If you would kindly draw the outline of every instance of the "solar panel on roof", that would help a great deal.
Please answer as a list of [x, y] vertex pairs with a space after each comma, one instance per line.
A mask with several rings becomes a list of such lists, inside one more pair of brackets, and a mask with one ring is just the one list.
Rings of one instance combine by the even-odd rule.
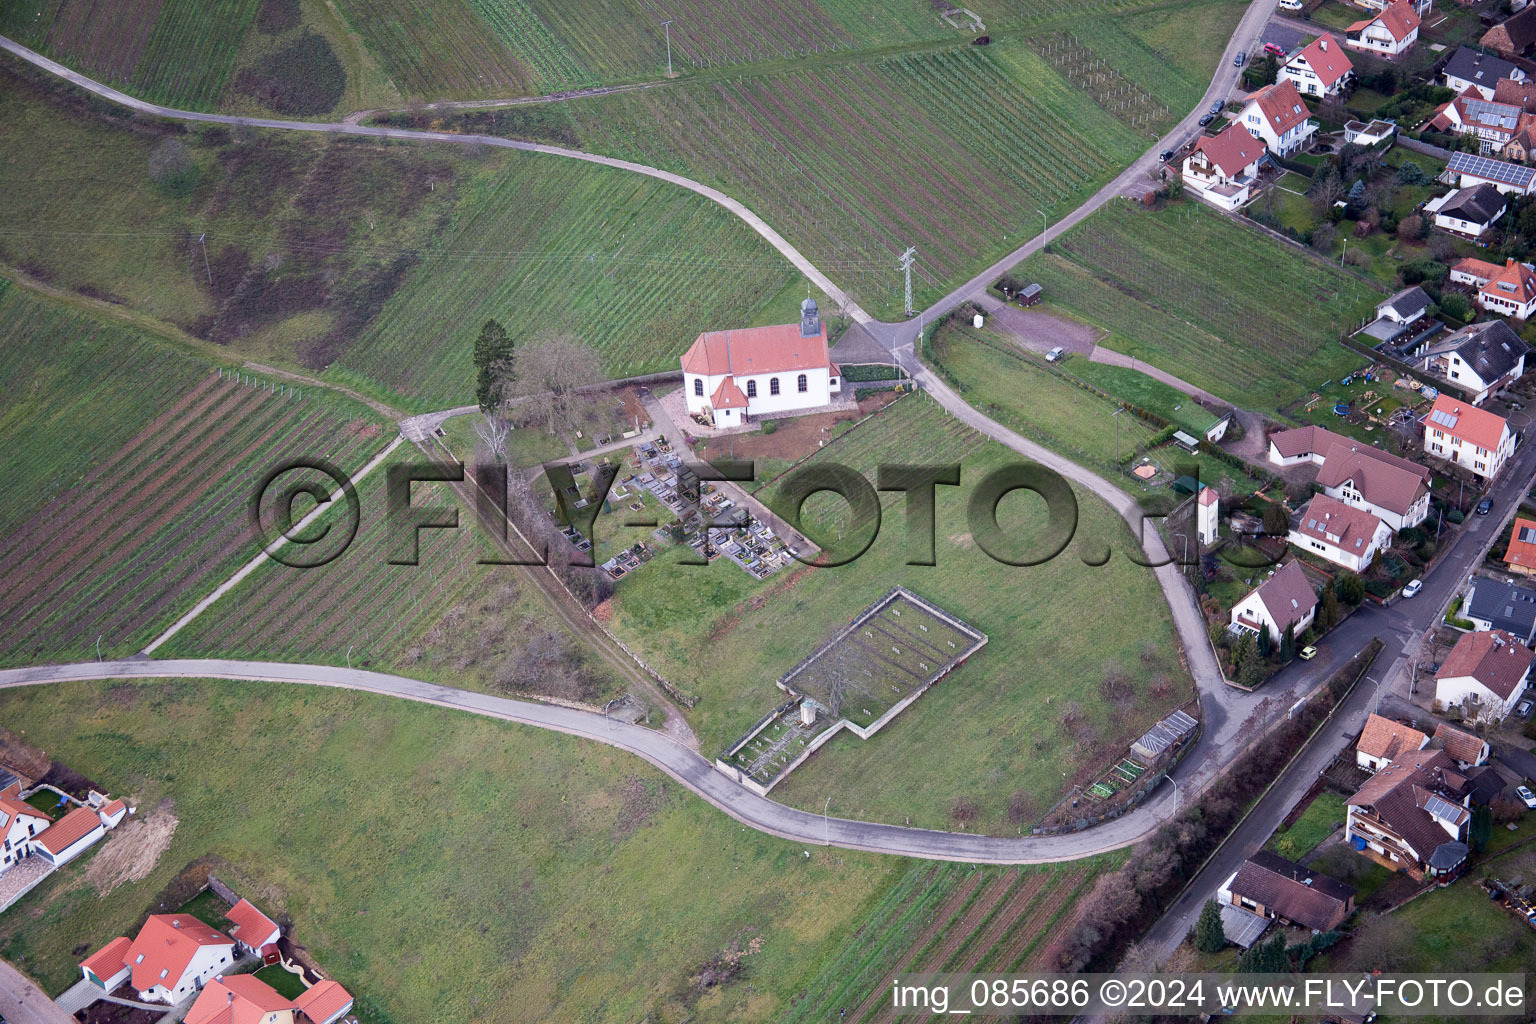
[[1433, 422], [1450, 429], [1455, 427], [1458, 418], [1454, 415], [1443, 410], [1436, 410], [1431, 413], [1430, 417]]
[[1460, 818], [1461, 808], [1438, 796], [1430, 795], [1426, 800], [1424, 809], [1432, 815], [1443, 820], [1454, 821]]
[[1524, 167], [1478, 155], [1469, 153], [1453, 153], [1448, 164], [1449, 170], [1527, 188], [1536, 180], [1536, 168]]

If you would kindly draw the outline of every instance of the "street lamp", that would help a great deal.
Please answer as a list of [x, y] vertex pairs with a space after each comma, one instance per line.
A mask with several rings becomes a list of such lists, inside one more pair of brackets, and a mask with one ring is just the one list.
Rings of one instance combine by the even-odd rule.
[[672, 19], [661, 22], [666, 32], [668, 70], [667, 77], [674, 77], [670, 47], [670, 24], [672, 24]]
[[824, 844], [830, 846], [830, 838], [828, 813], [830, 802], [830, 795], [824, 805]]
[[350, 670], [350, 656], [356, 644], [349, 646], [346, 655], [347, 668]]

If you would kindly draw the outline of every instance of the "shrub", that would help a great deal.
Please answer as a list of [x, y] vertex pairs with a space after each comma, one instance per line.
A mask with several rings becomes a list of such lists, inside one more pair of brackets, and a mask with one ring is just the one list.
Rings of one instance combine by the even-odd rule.
[[766, 420], [762, 422], [761, 431], [765, 435], [774, 433], [778, 427], [778, 421], [774, 420]]
[[256, 22], [258, 30], [266, 35], [276, 35], [299, 26], [301, 15], [300, 0], [264, 0], [258, 11]]
[[1468, 321], [1472, 315], [1472, 307], [1466, 295], [1456, 292], [1446, 292], [1441, 296], [1440, 307], [1442, 312], [1455, 319], [1464, 322]]
[[976, 805], [968, 798], [961, 796], [953, 799], [950, 808], [950, 816], [954, 821], [962, 823], [973, 821], [979, 816], [979, 811]]
[[170, 195], [183, 196], [191, 193], [195, 188], [200, 175], [200, 169], [184, 142], [179, 137], [165, 138], [152, 152], [149, 161], [149, 171], [151, 178], [158, 187]]
[[346, 84], [346, 73], [327, 40], [314, 32], [306, 32], [298, 39], [262, 59], [252, 68], [241, 73], [236, 83], [237, 90], [253, 97], [270, 109], [283, 115], [318, 115], [332, 111], [342, 97]]

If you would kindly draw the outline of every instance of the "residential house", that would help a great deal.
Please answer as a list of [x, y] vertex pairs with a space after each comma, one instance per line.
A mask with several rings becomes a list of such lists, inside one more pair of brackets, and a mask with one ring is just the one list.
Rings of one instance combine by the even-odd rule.
[[1233, 625], [1255, 632], [1266, 632], [1277, 645], [1287, 628], [1292, 626], [1294, 635], [1299, 635], [1314, 622], [1318, 602], [1316, 593], [1299, 562], [1292, 560], [1279, 569], [1267, 580], [1234, 605], [1229, 616]]
[[1365, 571], [1378, 552], [1390, 547], [1393, 530], [1378, 517], [1371, 513], [1324, 494], [1314, 496], [1299, 512], [1297, 524], [1290, 530], [1288, 538], [1291, 543], [1324, 559], [1356, 572]]
[[1367, 123], [1352, 119], [1345, 122], [1345, 143], [1365, 147], [1371, 147], [1387, 141], [1396, 135], [1397, 127], [1393, 121], [1375, 119]]
[[1499, 57], [1463, 45], [1459, 47], [1442, 69], [1442, 83], [1459, 95], [1472, 88], [1485, 100], [1495, 100], [1495, 84], [1504, 79], [1525, 80], [1525, 72], [1516, 65]]
[[1464, 770], [1485, 764], [1491, 753], [1490, 745], [1480, 737], [1448, 724], [1440, 724], [1436, 730], [1434, 740], [1449, 755], [1454, 759], [1460, 769]]
[[1265, 144], [1234, 123], [1216, 136], [1201, 136], [1193, 149], [1183, 161], [1182, 179], [1187, 189], [1219, 208], [1230, 211], [1238, 209], [1249, 200], [1252, 186], [1257, 180], [1260, 162], [1265, 158]]
[[801, 323], [749, 329], [708, 332], [700, 335], [681, 358], [687, 411], [722, 427], [740, 426], [755, 417], [768, 416], [828, 405], [840, 391], [840, 369], [830, 360], [825, 323], [820, 319], [816, 302], [808, 297], [802, 304]]
[[352, 1008], [353, 998], [339, 983], [328, 979], [316, 983], [291, 1000], [252, 975], [243, 974], [218, 977], [203, 989], [184, 1018], [186, 1024], [332, 1024]]
[[1426, 417], [1421, 421], [1425, 427], [1424, 448], [1426, 453], [1448, 461], [1486, 479], [1494, 479], [1513, 454], [1516, 441], [1504, 418], [1445, 394], [1440, 394]]
[[1339, 95], [1349, 88], [1353, 78], [1353, 65], [1342, 45], [1328, 33], [1324, 33], [1285, 62], [1279, 70], [1279, 78], [1291, 81], [1301, 95], [1319, 98]]
[[1501, 152], [1523, 126], [1525, 115], [1519, 106], [1483, 99], [1473, 88], [1445, 103], [1428, 123], [1429, 127], [1436, 130], [1471, 135], [1480, 140], [1485, 151]]
[[1536, 521], [1516, 516], [1503, 560], [1511, 572], [1529, 576], [1536, 576]]
[[1373, 774], [1398, 757], [1411, 754], [1421, 750], [1429, 744], [1429, 736], [1418, 730], [1389, 718], [1373, 713], [1369, 716], [1356, 745], [1356, 756], [1357, 766]]
[[1497, 630], [1511, 634], [1521, 643], [1529, 645], [1536, 641], [1536, 590], [1484, 576], [1477, 576], [1473, 579], [1460, 614], [1479, 630], [1490, 631]]
[[281, 930], [278, 925], [248, 901], [242, 898], [225, 915], [231, 924], [230, 935], [244, 951], [267, 958], [277, 953], [276, 945], [281, 936]]
[[1401, 325], [1408, 325], [1416, 322], [1428, 314], [1432, 301], [1428, 294], [1419, 286], [1415, 285], [1396, 292], [1386, 300], [1376, 306], [1377, 319], [1386, 319]]
[[1418, 525], [1428, 517], [1430, 471], [1419, 464], [1316, 426], [1276, 432], [1270, 435], [1270, 461], [1278, 465], [1289, 466], [1309, 462], [1322, 465], [1317, 479], [1327, 496], [1370, 513], [1385, 522], [1394, 532]]
[[333, 980], [325, 979], [308, 988], [295, 999], [295, 1006], [311, 1024], [333, 1024], [352, 1009], [353, 999], [346, 989]]
[[253, 975], [241, 974], [218, 977], [205, 986], [183, 1019], [186, 1024], [294, 1024], [294, 1003]]
[[1197, 533], [1200, 544], [1207, 546], [1214, 545], [1218, 539], [1220, 507], [1219, 494], [1210, 486], [1202, 486], [1197, 495]]
[[1309, 119], [1310, 112], [1292, 81], [1282, 80], [1258, 90], [1251, 94], [1237, 121], [1254, 136], [1262, 141], [1271, 153], [1281, 156], [1288, 156], [1304, 148], [1317, 128], [1317, 123]]
[[1519, 379], [1524, 374], [1524, 361], [1530, 347], [1501, 319], [1473, 324], [1458, 330], [1437, 341], [1425, 343], [1415, 353], [1426, 371], [1470, 394], [1474, 405], [1479, 405], [1491, 395]]
[[[137, 993], [140, 1001], [175, 1004], [201, 989], [209, 980], [226, 971], [236, 960], [236, 946], [233, 940], [186, 913], [150, 915], [132, 942], [118, 937], [81, 963], [82, 974], [87, 980], [111, 990], [110, 979], [126, 980]], [[112, 961], [120, 949], [120, 961]]]
[[1499, 722], [1514, 708], [1527, 689], [1531, 664], [1536, 655], [1513, 635], [1501, 630], [1464, 633], [1436, 673], [1435, 702], [1445, 709], [1459, 709], [1463, 716], [1482, 722]]
[[1219, 890], [1220, 901], [1261, 917], [1288, 922], [1319, 932], [1337, 930], [1355, 910], [1355, 890], [1350, 886], [1268, 851], [1260, 851], [1245, 861]]
[[1417, 40], [1420, 27], [1420, 15], [1407, 0], [1394, 0], [1375, 16], [1352, 24], [1345, 31], [1346, 46], [1388, 58], [1400, 56], [1408, 51]]
[[1536, 167], [1528, 167], [1471, 153], [1457, 152], [1451, 154], [1445, 174], [1456, 186], [1464, 188], [1487, 182], [1506, 194], [1525, 195], [1536, 189]]
[[79, 806], [71, 810], [36, 837], [33, 843], [33, 853], [57, 867], [73, 859], [105, 835], [105, 827], [98, 812], [89, 806]]
[[1494, 52], [1508, 60], [1530, 56], [1536, 45], [1536, 7], [1528, 7], [1485, 32], [1478, 42], [1481, 47]]
[[103, 804], [98, 810], [102, 823], [109, 829], [115, 828], [130, 811], [123, 799], [113, 799]]
[[1529, 114], [1536, 113], [1536, 82], [1529, 81], [1523, 75], [1519, 79], [1511, 78], [1502, 79], [1495, 83], [1493, 101], [1520, 107], [1523, 113]]
[[1452, 283], [1466, 285], [1477, 289], [1475, 300], [1477, 305], [1497, 314], [1526, 319], [1536, 312], [1536, 272], [1531, 265], [1509, 259], [1504, 267], [1468, 256], [1452, 265], [1449, 277]]
[[1430, 201], [1425, 207], [1426, 212], [1433, 214], [1435, 228], [1475, 241], [1483, 238], [1507, 211], [1508, 204], [1503, 194], [1491, 184], [1483, 184], [1458, 190]]
[[1316, 480], [1327, 496], [1376, 516], [1395, 532], [1418, 525], [1428, 517], [1430, 472], [1425, 467], [1358, 442], [1332, 445]]
[[50, 827], [53, 821], [47, 814], [33, 807], [20, 798], [20, 784], [16, 781], [0, 791], [0, 832], [3, 836], [3, 850], [0, 854], [0, 874], [32, 853], [35, 837]]
[[1471, 814], [1467, 807], [1467, 779], [1457, 771], [1454, 760], [1445, 751], [1436, 749], [1407, 754], [1387, 764], [1346, 801], [1347, 813], [1346, 837], [1356, 851], [1392, 870], [1404, 872], [1417, 880], [1451, 875], [1463, 865], [1468, 851], [1466, 844]]

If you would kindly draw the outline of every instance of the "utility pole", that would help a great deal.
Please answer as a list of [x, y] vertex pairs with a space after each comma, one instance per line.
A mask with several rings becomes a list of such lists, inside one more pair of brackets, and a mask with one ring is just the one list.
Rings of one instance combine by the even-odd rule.
[[1116, 462], [1117, 468], [1123, 477], [1123, 469], [1120, 462], [1120, 444], [1119, 415], [1124, 411], [1124, 407], [1117, 407], [1111, 418], [1115, 421], [1116, 433]]
[[202, 251], [205, 259], [205, 269], [210, 287], [212, 286], [211, 269], [206, 250], [206, 231], [200, 235], [199, 241], [202, 247]]
[[899, 269], [903, 271], [905, 282], [905, 314], [910, 317], [914, 312], [913, 304], [911, 271], [913, 262], [917, 251], [915, 247], [908, 247], [899, 258]]
[[672, 64], [672, 60], [670, 46], [670, 24], [672, 24], [672, 19], [661, 22], [666, 32], [667, 50], [667, 59], [668, 65], [667, 78], [675, 77]]
[[594, 287], [594, 305], [600, 305], [600, 282], [595, 260], [595, 252], [589, 253], [589, 262], [592, 266]]

